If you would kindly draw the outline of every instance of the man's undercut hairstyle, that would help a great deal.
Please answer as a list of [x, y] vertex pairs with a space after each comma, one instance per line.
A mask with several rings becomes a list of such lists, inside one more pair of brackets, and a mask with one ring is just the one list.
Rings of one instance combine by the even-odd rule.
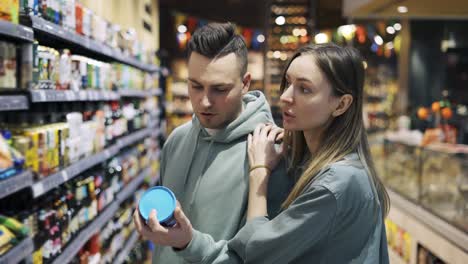
[[195, 30], [195, 31], [188, 44], [188, 51], [189, 59], [192, 52], [196, 52], [208, 58], [213, 59], [220, 58], [234, 52], [239, 61], [241, 79], [247, 71], [247, 57], [248, 51], [243, 38], [239, 35], [235, 33], [235, 26], [230, 23], [211, 23]]

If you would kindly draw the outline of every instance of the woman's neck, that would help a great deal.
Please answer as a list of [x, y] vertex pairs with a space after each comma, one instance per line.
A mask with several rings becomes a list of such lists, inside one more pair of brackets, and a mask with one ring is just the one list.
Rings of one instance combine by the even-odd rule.
[[304, 137], [309, 151], [312, 156], [316, 153], [319, 147], [320, 143], [321, 133], [317, 131], [303, 131]]

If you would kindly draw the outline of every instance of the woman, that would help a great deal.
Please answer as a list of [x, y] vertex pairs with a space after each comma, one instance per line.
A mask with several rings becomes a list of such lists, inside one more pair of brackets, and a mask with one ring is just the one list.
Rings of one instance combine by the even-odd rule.
[[[285, 134], [283, 149], [290, 164], [290, 173], [298, 180], [283, 205], [283, 211], [273, 219], [268, 219], [266, 198], [269, 173], [277, 164], [282, 154], [274, 145], [275, 140], [282, 131], [270, 125], [259, 126], [248, 139], [248, 148], [250, 168], [250, 187], [247, 223], [231, 241], [212, 242], [209, 248], [198, 247], [201, 240], [210, 238], [191, 228], [190, 223], [179, 207], [176, 211], [179, 235], [175, 243], [167, 241], [157, 241], [158, 243], [174, 246], [176, 251], [190, 263], [388, 263], [388, 256], [385, 229], [383, 220], [389, 209], [389, 199], [383, 185], [377, 176], [370, 154], [363, 122], [363, 90], [364, 74], [363, 61], [358, 52], [353, 49], [330, 44], [307, 46], [299, 50], [291, 59], [284, 74], [281, 86], [281, 104]], [[158, 228], [157, 221], [153, 221], [151, 229]]]

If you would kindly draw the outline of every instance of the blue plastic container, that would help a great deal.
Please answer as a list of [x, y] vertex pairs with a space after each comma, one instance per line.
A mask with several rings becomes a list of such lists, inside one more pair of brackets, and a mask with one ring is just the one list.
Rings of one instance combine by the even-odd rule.
[[166, 227], [171, 227], [175, 225], [176, 221], [174, 217], [174, 211], [176, 207], [176, 198], [173, 192], [169, 189], [165, 187], [161, 186], [157, 186], [149, 189], [143, 194], [140, 200], [138, 205], [139, 213], [146, 223], [148, 223], [150, 214], [154, 208], [157, 212], [157, 217], [160, 224]]

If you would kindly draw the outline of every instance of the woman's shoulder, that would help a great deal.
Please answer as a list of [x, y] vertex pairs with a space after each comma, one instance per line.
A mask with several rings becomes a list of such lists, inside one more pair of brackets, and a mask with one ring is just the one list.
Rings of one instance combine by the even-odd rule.
[[370, 201], [374, 200], [374, 197], [369, 177], [367, 171], [357, 156], [357, 154], [350, 154], [345, 159], [329, 165], [329, 166], [320, 173], [312, 184], [313, 185], [319, 185], [328, 189], [335, 197], [339, 204], [345, 202], [348, 203], [360, 203], [366, 200]]

